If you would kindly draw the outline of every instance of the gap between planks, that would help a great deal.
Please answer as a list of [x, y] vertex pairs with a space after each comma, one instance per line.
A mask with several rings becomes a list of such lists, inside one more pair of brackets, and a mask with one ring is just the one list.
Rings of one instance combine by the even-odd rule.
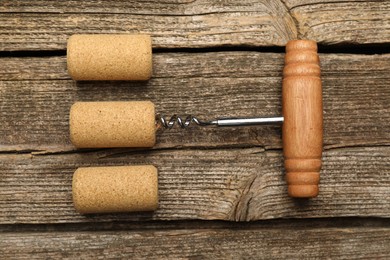
[[208, 220], [150, 221], [142, 222], [124, 221], [93, 223], [94, 222], [84, 223], [69, 223], [47, 224], [0, 224], [0, 234], [6, 232], [78, 232], [101, 231], [145, 231], [149, 230], [153, 231], [176, 230], [180, 230], [184, 229], [189, 230], [213, 229], [215, 230], [222, 229], [245, 230], [277, 229], [281, 230], [308, 229], [332, 229], [343, 228], [347, 229], [356, 228], [390, 228], [390, 218], [360, 217], [334, 217], [332, 218], [317, 218], [295, 219], [275, 219], [247, 222], [235, 222], [215, 220], [212, 221]]

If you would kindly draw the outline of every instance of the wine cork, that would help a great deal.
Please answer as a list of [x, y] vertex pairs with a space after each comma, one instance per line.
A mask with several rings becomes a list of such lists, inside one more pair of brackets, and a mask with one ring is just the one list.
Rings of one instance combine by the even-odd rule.
[[70, 114], [70, 137], [72, 144], [78, 148], [102, 148], [125, 147], [154, 147], [156, 136], [155, 112], [154, 103], [147, 101], [132, 101], [130, 102], [77, 102], [71, 107]]
[[67, 50], [67, 63], [68, 71], [73, 80], [78, 80], [147, 80], [151, 77], [152, 69], [152, 52], [151, 37], [147, 35], [103, 34], [95, 35], [73, 35], [68, 39]]
[[79, 212], [84, 214], [95, 213], [127, 212], [142, 211], [152, 211], [157, 209], [158, 205], [158, 178], [157, 169], [151, 165], [144, 165], [140, 166], [127, 166], [105, 167], [96, 167], [78, 168], [73, 175], [72, 188], [73, 201], [75, 209]]

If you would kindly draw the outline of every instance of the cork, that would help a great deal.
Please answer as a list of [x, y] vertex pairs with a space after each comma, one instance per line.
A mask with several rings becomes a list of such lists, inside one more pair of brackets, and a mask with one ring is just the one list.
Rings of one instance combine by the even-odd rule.
[[72, 188], [73, 201], [75, 209], [80, 213], [84, 214], [97, 213], [125, 212], [144, 211], [152, 211], [157, 209], [158, 205], [158, 178], [157, 169], [151, 165], [143, 165], [139, 166], [126, 166], [104, 167], [96, 167], [78, 168], [73, 175]]
[[130, 102], [78, 102], [72, 105], [70, 112], [69, 125], [70, 123], [70, 137], [72, 144], [78, 148], [102, 148], [125, 147], [153, 147], [155, 143], [156, 139], [155, 108], [153, 103], [149, 101], [132, 101]]
[[67, 63], [68, 71], [72, 79], [81, 81], [86, 80], [132, 80], [137, 81], [150, 79], [152, 72], [152, 50], [151, 37], [147, 35], [106, 34], [86, 35], [73, 35], [68, 39], [67, 50]]

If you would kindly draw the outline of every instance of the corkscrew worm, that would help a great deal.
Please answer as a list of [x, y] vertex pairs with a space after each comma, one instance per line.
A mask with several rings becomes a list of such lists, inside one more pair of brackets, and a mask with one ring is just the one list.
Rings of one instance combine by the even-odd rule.
[[219, 118], [214, 120], [208, 121], [201, 121], [196, 117], [188, 114], [185, 118], [180, 116], [176, 115], [171, 116], [169, 120], [164, 115], [158, 114], [156, 116], [156, 124], [159, 128], [163, 127], [169, 129], [173, 128], [176, 123], [182, 128], [188, 128], [192, 122], [200, 126], [217, 126], [221, 127], [248, 126], [262, 125], [273, 124], [282, 124], [285, 119], [282, 117], [270, 117], [266, 118], [256, 117], [229, 118]]

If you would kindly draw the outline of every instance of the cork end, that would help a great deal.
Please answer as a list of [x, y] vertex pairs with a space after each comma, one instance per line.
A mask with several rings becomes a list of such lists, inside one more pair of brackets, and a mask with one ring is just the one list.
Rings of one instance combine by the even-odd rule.
[[78, 35], [73, 35], [68, 39], [67, 48], [67, 69], [72, 79], [81, 81], [90, 80], [120, 80], [143, 81], [150, 79], [152, 74], [152, 41], [149, 35], [108, 34], [80, 34]]
[[154, 147], [156, 140], [155, 109], [153, 102], [147, 101], [137, 101], [123, 102], [117, 101], [115, 102], [78, 102], [72, 105], [70, 110], [69, 123], [70, 139], [73, 145], [78, 148], [108, 148], [131, 147]]
[[158, 207], [158, 173], [157, 168], [151, 165], [140, 165], [138, 166], [93, 167], [80, 168], [75, 171], [72, 182], [72, 189], [73, 203], [76, 211], [82, 214], [107, 213], [124, 212], [149, 211], [155, 211]]

